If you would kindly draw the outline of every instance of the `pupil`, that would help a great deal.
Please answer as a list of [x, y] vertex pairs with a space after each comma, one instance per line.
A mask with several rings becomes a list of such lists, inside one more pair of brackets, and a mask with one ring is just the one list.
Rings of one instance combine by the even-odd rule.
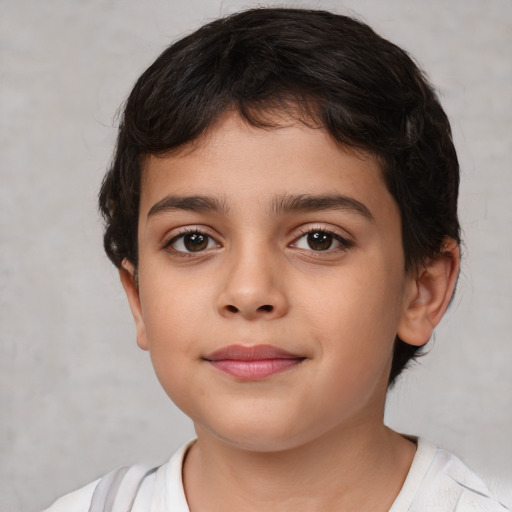
[[332, 244], [333, 235], [323, 232], [314, 232], [309, 234], [308, 235], [307, 239], [309, 247], [312, 249], [320, 251], [326, 250], [330, 248]]
[[184, 240], [184, 244], [187, 249], [192, 252], [195, 252], [203, 250], [207, 247], [208, 241], [207, 237], [202, 234], [198, 233], [194, 233], [185, 235]]

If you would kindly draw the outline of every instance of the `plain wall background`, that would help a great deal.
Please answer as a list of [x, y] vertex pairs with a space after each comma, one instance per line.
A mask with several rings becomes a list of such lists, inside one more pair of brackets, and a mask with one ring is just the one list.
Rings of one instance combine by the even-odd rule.
[[[154, 377], [147, 354], [137, 349], [130, 315], [115, 271], [102, 252], [101, 227], [96, 209], [96, 194], [112, 151], [116, 133], [114, 114], [138, 76], [171, 41], [211, 19], [256, 2], [208, 0], [88, 0], [0, 0], [0, 345], [0, 511], [33, 511], [47, 506], [58, 496], [91, 481], [119, 464], [163, 459], [193, 434], [190, 422], [170, 403]], [[286, 2], [288, 6], [336, 8], [341, 13], [357, 12], [378, 31], [411, 52], [429, 74], [450, 117], [462, 167], [460, 211], [465, 243], [463, 265], [456, 300], [437, 332], [429, 355], [403, 377], [389, 400], [387, 421], [400, 431], [422, 435], [455, 452], [486, 479], [505, 503], [512, 504], [512, 341], [512, 239], [511, 235], [512, 65], [512, 4], [511, 0], [351, 1]]]

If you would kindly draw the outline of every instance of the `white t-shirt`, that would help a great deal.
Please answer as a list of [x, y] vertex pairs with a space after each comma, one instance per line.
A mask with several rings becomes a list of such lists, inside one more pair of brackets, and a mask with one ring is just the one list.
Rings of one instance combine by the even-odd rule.
[[[389, 512], [504, 512], [508, 510], [491, 496], [485, 484], [455, 456], [449, 452], [438, 448], [423, 439], [418, 439], [417, 451], [403, 486]], [[106, 509], [112, 512], [189, 512], [182, 481], [182, 466], [185, 454], [191, 442], [179, 449], [168, 462], [146, 476], [143, 481], [132, 504], [132, 494], [123, 496], [122, 486], [113, 504]], [[100, 479], [85, 487], [60, 498], [46, 512], [89, 512], [94, 493]], [[134, 466], [124, 475], [124, 481], [129, 481], [131, 476], [142, 474], [141, 468]]]

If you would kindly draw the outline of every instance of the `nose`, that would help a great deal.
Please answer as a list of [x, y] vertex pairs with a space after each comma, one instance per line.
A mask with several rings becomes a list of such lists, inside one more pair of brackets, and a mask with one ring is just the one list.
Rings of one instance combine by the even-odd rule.
[[248, 320], [265, 319], [275, 319], [283, 316], [287, 313], [289, 306], [284, 287], [283, 273], [279, 267], [276, 256], [271, 254], [253, 250], [245, 253], [233, 255], [230, 261], [226, 261], [225, 275], [222, 286], [217, 298], [217, 309], [222, 316], [229, 317], [240, 317]]

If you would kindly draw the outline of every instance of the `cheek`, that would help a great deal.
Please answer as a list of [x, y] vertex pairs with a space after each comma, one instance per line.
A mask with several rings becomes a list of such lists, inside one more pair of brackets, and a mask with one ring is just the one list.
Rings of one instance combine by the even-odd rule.
[[337, 375], [341, 386], [356, 386], [378, 377], [387, 367], [393, 351], [393, 347], [401, 312], [402, 299], [400, 274], [397, 270], [383, 265], [374, 264], [358, 269], [351, 268], [347, 273], [341, 272], [337, 279], [325, 280], [320, 287], [311, 288], [300, 314], [315, 339], [319, 354], [331, 369], [329, 375]]
[[[205, 330], [204, 302], [198, 300], [199, 292], [190, 286], [184, 286], [172, 280], [165, 280], [161, 278], [149, 279], [145, 276], [140, 281], [140, 294], [144, 321], [148, 342], [149, 351], [156, 374], [167, 393], [172, 394], [172, 388], [186, 385], [188, 378], [183, 374], [187, 367], [184, 363], [199, 359], [202, 334]], [[180, 293], [175, 292], [180, 289]]]
[[187, 278], [170, 272], [164, 268], [159, 268], [140, 277], [140, 297], [147, 331], [150, 343], [157, 344], [168, 343], [168, 340], [174, 340], [172, 345], [188, 338], [190, 331], [199, 330], [201, 326], [201, 319], [204, 318], [208, 303], [208, 288], [206, 283], [199, 281], [192, 276]]
[[[396, 331], [396, 322], [393, 309], [388, 306], [389, 302], [373, 300], [375, 295], [353, 297], [348, 293], [339, 294], [340, 301], [327, 303], [323, 312], [310, 322], [314, 327], [314, 332], [321, 362], [322, 372], [318, 377], [322, 383], [320, 387], [326, 394], [325, 399], [334, 404], [332, 413], [336, 421], [355, 414], [374, 402], [372, 397], [381, 398], [385, 392], [391, 362]], [[326, 415], [326, 411], [318, 404], [317, 416]]]
[[197, 348], [199, 339], [198, 330], [193, 321], [186, 321], [180, 313], [183, 309], [181, 304], [175, 302], [169, 310], [177, 313], [171, 315], [163, 311], [153, 312], [147, 326], [149, 345], [149, 351], [152, 363], [156, 376], [162, 387], [171, 400], [181, 409], [187, 412], [188, 404], [193, 402], [195, 390], [195, 375], [190, 372], [191, 366], [195, 366], [194, 360], [199, 364], [199, 356]]
[[329, 276], [322, 280], [316, 279], [314, 283], [305, 283], [302, 292], [298, 293], [302, 300], [300, 315], [305, 315], [318, 334], [329, 333], [329, 337], [355, 340], [359, 338], [361, 349], [367, 344], [363, 341], [394, 340], [401, 312], [402, 296], [401, 277], [391, 268], [367, 265], [359, 269], [351, 268], [347, 271], [343, 270], [336, 276]]

